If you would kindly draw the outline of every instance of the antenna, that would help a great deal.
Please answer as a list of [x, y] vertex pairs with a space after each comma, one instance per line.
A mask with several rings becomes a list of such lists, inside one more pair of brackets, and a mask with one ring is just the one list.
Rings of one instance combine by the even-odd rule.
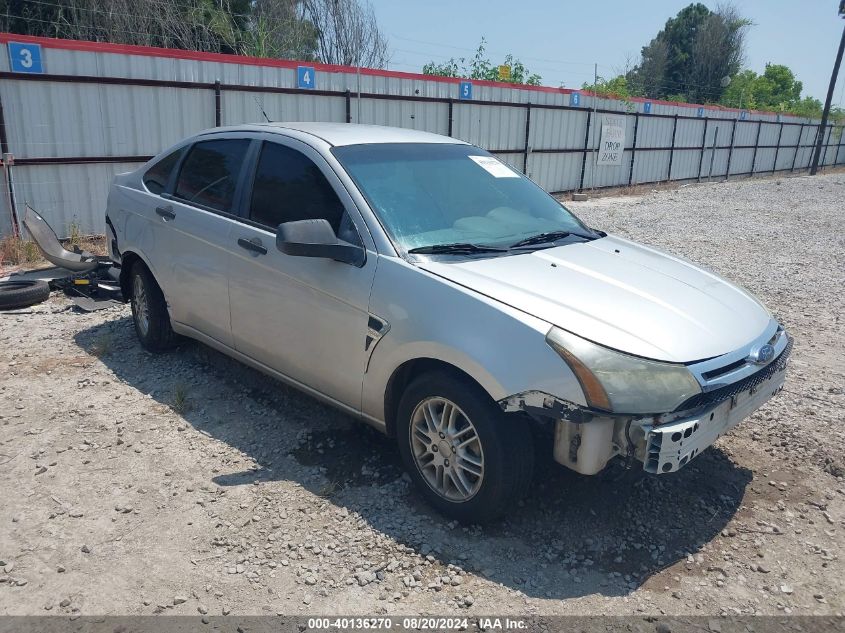
[[255, 95], [253, 95], [253, 97], [261, 112], [264, 117], [268, 123], [272, 123], [271, 119], [270, 119], [266, 113], [263, 108], [263, 106]]

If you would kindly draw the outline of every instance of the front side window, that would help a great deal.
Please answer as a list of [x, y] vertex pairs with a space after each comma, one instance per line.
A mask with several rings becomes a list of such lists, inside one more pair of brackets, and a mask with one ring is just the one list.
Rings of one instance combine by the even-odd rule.
[[231, 211], [238, 179], [250, 141], [246, 139], [218, 139], [199, 142], [192, 147], [182, 166], [174, 194], [178, 198], [187, 202], [196, 203], [217, 210], [227, 212]]
[[528, 238], [558, 232], [566, 232], [592, 239], [596, 235], [561, 204], [534, 183], [486, 152], [470, 145], [423, 143], [385, 143], [335, 147], [331, 150], [362, 191], [393, 241], [405, 251], [439, 245], [464, 243], [507, 248]]
[[171, 174], [183, 152], [183, 148], [180, 148], [159, 161], [155, 164], [144, 174], [143, 181], [148, 190], [153, 193], [159, 195], [164, 192], [168, 184]]
[[255, 176], [249, 216], [251, 220], [274, 230], [282, 223], [292, 221], [308, 219], [326, 219], [339, 237], [353, 242], [342, 234], [351, 227], [343, 205], [327, 179], [314, 162], [297, 150], [276, 143], [265, 142], [262, 147]]

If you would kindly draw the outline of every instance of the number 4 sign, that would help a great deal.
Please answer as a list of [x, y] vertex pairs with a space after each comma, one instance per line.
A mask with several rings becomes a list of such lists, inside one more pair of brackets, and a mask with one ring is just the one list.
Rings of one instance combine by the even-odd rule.
[[9, 42], [8, 48], [10, 59], [10, 67], [13, 72], [26, 73], [44, 73], [40, 45], [36, 44]]
[[315, 72], [313, 67], [303, 66], [299, 66], [297, 69], [297, 87], [301, 89], [311, 89], [315, 88]]

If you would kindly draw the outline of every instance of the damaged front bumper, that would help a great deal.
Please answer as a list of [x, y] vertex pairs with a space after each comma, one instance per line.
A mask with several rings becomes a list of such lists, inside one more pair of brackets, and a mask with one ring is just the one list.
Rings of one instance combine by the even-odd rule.
[[789, 350], [785, 354], [759, 379], [737, 387], [728, 397], [695, 410], [647, 417], [614, 416], [591, 411], [540, 392], [527, 392], [499, 401], [500, 405], [505, 412], [523, 411], [535, 417], [555, 420], [554, 459], [581, 474], [590, 475], [600, 472], [614, 456], [622, 456], [642, 462], [645, 472], [663, 474], [677, 471], [779, 392], [783, 387]]
[[735, 395], [714, 407], [699, 414], [658, 425], [652, 424], [645, 424], [641, 427], [644, 433], [644, 469], [648, 472], [658, 474], [674, 472], [686, 465], [692, 459], [777, 394], [783, 387], [786, 372], [785, 368], [774, 374], [761, 384]]

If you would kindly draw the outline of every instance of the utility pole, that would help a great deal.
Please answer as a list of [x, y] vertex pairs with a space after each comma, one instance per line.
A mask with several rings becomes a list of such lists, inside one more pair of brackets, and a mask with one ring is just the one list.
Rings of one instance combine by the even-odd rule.
[[[823, 145], [825, 132], [834, 91], [840, 66], [845, 48], [845, 28], [843, 28], [843, 32], [833, 69], [830, 81], [819, 130], [816, 141], [816, 146], [809, 175], [816, 175]], [[840, 3], [839, 12], [840, 17], [845, 18], [845, 0]]]

